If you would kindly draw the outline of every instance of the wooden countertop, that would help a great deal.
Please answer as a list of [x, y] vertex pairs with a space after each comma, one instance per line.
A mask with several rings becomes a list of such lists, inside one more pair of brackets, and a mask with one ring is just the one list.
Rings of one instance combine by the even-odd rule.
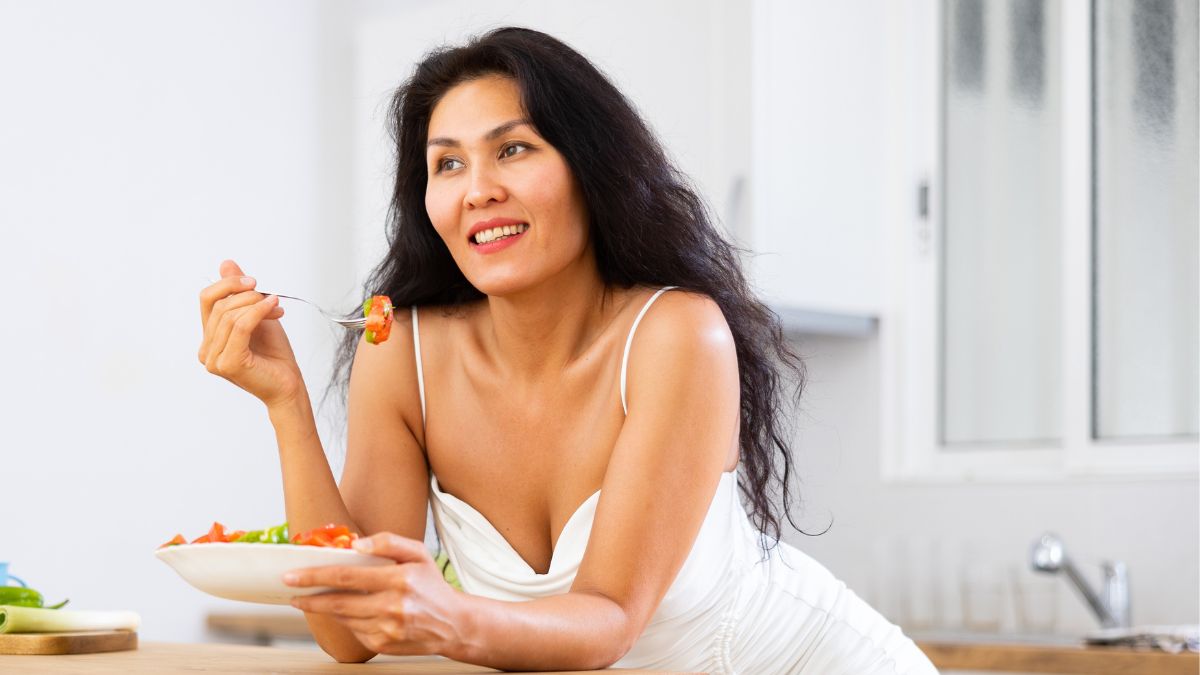
[[1155, 650], [1137, 650], [1127, 647], [1090, 646], [1066, 644], [1042, 644], [962, 641], [956, 640], [918, 640], [917, 644], [939, 669], [952, 669], [1003, 672], [1075, 674], [1094, 675], [1127, 675], [1153, 673], [1157, 675], [1196, 675], [1200, 670], [1200, 654], [1192, 653], [1171, 654]]
[[[1174, 654], [1121, 647], [1087, 646], [1080, 644], [1036, 644], [963, 634], [950, 637], [919, 637], [916, 642], [937, 668], [1002, 672], [1045, 673], [1097, 675], [1121, 675], [1152, 673], [1159, 675], [1197, 675], [1200, 671], [1200, 655], [1194, 653]], [[207, 626], [214, 633], [259, 641], [265, 645], [273, 639], [311, 639], [306, 622], [299, 610], [214, 613], [208, 616]]]
[[[351, 673], [394, 674], [436, 673], [442, 675], [458, 675], [499, 672], [488, 668], [428, 657], [402, 657], [380, 656], [365, 664], [337, 664], [322, 652], [271, 647], [215, 644], [176, 644], [151, 642], [143, 644], [135, 651], [55, 656], [0, 656], [0, 671], [36, 675], [46, 673], [104, 674], [113, 675], [161, 674], [180, 671], [234, 675], [253, 673], [347, 674]], [[663, 673], [667, 671], [631, 670], [613, 670], [632, 675]], [[538, 675], [564, 675], [542, 673]]]
[[223, 635], [252, 639], [263, 645], [267, 645], [274, 639], [297, 640], [312, 640], [313, 638], [302, 612], [290, 609], [282, 609], [273, 611], [221, 612], [207, 614], [206, 625], [210, 632]]

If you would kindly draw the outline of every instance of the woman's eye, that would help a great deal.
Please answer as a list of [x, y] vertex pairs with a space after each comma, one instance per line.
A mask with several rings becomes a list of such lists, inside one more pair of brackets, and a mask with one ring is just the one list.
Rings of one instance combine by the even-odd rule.
[[527, 150], [529, 148], [525, 144], [519, 143], [513, 143], [505, 146], [501, 151], [500, 156], [503, 158], [508, 158]]
[[458, 159], [452, 158], [443, 158], [437, 162], [437, 172], [440, 173], [444, 171], [454, 170], [463, 164]]

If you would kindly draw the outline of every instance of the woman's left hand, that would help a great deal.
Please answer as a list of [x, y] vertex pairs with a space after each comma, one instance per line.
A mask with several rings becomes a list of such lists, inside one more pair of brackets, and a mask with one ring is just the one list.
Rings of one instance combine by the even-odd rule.
[[445, 654], [453, 651], [461, 642], [459, 615], [466, 596], [449, 585], [422, 542], [389, 533], [381, 533], [354, 541], [355, 549], [361, 552], [394, 559], [399, 564], [392, 566], [362, 567], [329, 566], [294, 570], [283, 576], [286, 584], [299, 587], [328, 586], [339, 591], [293, 598], [292, 605], [304, 611], [329, 615], [350, 629], [363, 645], [374, 652], [399, 655], [426, 654]]

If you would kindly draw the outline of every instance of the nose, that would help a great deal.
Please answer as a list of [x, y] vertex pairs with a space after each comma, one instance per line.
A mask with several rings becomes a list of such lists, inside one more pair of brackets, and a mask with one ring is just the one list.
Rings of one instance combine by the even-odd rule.
[[470, 183], [464, 199], [464, 208], [482, 208], [494, 202], [499, 203], [505, 201], [507, 195], [506, 191], [496, 176], [493, 167], [477, 167], [472, 169]]

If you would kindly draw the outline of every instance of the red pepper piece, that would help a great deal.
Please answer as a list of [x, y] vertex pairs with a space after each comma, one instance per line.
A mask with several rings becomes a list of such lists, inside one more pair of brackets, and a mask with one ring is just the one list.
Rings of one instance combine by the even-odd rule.
[[221, 543], [226, 541], [224, 530], [224, 526], [218, 522], [214, 522], [209, 532], [194, 540], [192, 543]]
[[180, 534], [176, 534], [172, 539], [157, 548], [164, 548], [175, 545], [186, 544], [188, 543], [186, 539]]
[[350, 548], [350, 542], [357, 538], [356, 534], [350, 531], [347, 526], [331, 524], [294, 535], [292, 542], [299, 545], [305, 545], [343, 548]]

